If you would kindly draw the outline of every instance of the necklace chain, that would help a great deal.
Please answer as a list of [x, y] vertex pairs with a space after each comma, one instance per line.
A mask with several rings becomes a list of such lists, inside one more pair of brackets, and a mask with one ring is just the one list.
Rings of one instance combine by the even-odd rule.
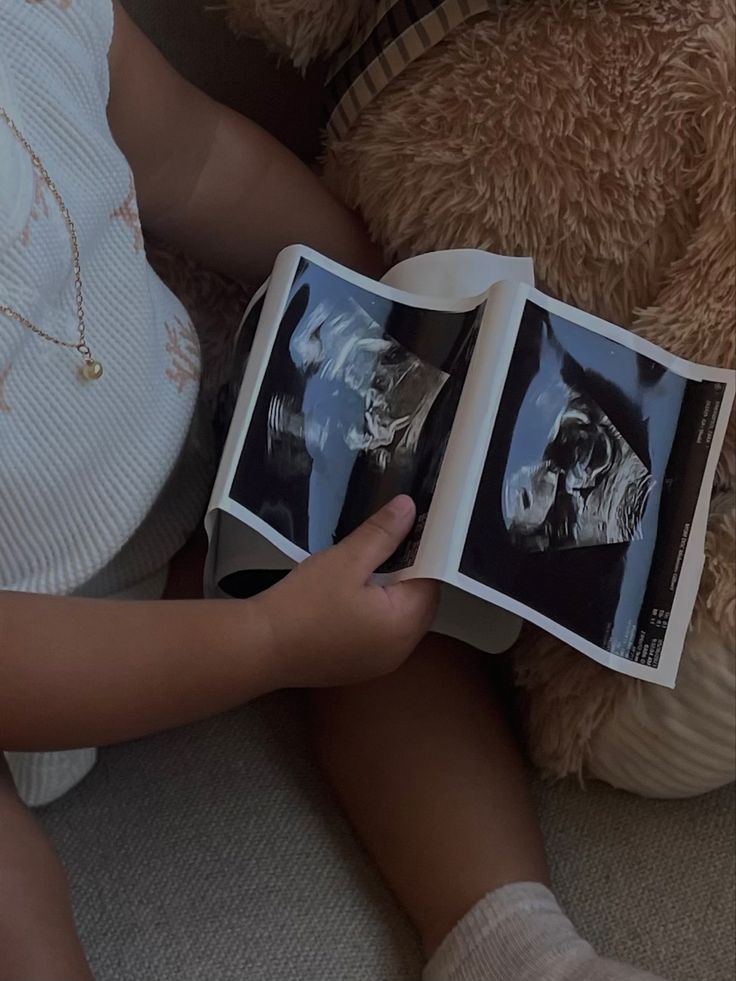
[[25, 328], [47, 341], [61, 347], [76, 350], [82, 357], [84, 361], [82, 372], [85, 379], [92, 380], [100, 377], [102, 373], [102, 365], [94, 360], [86, 341], [86, 328], [82, 279], [79, 247], [76, 227], [66, 204], [56, 184], [49, 174], [39, 155], [4, 108], [0, 104], [0, 117], [8, 126], [13, 134], [28, 154], [35, 169], [52, 195], [66, 224], [71, 247], [77, 321], [78, 341], [67, 341], [49, 334], [13, 308], [0, 302], [0, 313], [19, 323]]

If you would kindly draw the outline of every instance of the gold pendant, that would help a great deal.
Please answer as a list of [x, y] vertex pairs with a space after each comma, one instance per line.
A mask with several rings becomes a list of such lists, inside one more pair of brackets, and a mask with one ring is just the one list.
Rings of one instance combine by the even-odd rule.
[[81, 376], [87, 381], [92, 381], [97, 380], [103, 376], [103, 365], [98, 361], [90, 359], [85, 361], [81, 369]]

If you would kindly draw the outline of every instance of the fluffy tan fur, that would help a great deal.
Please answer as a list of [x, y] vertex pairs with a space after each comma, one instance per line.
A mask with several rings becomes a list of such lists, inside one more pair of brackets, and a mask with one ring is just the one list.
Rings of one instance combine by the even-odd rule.
[[250, 0], [244, 3], [239, 0], [229, 0], [230, 21], [236, 32], [261, 38], [274, 50], [288, 55], [297, 68], [303, 69], [318, 55], [332, 54], [343, 44], [365, 8], [371, 4], [371, 0], [340, 0], [333, 4], [317, 0], [301, 0], [296, 11], [294, 0]]
[[[736, 301], [734, 73], [734, 5], [730, 0], [509, 0], [492, 13], [458, 30], [416, 62], [366, 109], [347, 137], [326, 146], [326, 177], [337, 192], [364, 214], [375, 237], [397, 255], [462, 246], [533, 256], [542, 289], [623, 325], [685, 357], [728, 366], [734, 364]], [[646, 781], [612, 765], [616, 752], [631, 752], [623, 737], [627, 715], [646, 711], [648, 699], [666, 714], [666, 695], [608, 671], [530, 629], [515, 654], [517, 678], [525, 693], [532, 754], [545, 771], [553, 775], [599, 773], [614, 783], [647, 793]], [[704, 577], [684, 657], [697, 677], [718, 671], [720, 689], [733, 692], [736, 680], [733, 645], [736, 593], [734, 577], [736, 460], [732, 425], [716, 479]], [[303, 65], [323, 47], [336, 48], [339, 30], [350, 30], [358, 4], [330, 0], [231, 0], [234, 16], [262, 18], [260, 31], [288, 47], [296, 63]], [[664, 796], [698, 792], [733, 778], [734, 759], [727, 756], [698, 783], [673, 777], [650, 791]]]

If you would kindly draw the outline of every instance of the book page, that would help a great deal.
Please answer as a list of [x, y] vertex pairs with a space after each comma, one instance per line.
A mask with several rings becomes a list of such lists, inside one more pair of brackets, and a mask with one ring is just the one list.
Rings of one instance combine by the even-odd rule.
[[248, 304], [234, 337], [230, 359], [230, 371], [220, 389], [213, 421], [217, 450], [222, 456], [228, 432], [243, 384], [250, 353], [256, 336], [258, 326], [262, 315], [267, 293], [271, 280], [270, 278], [256, 291]]
[[477, 249], [454, 249], [414, 256], [395, 265], [382, 279], [383, 283], [416, 295], [438, 297], [444, 300], [483, 295], [496, 283], [503, 281], [522, 282], [534, 287], [533, 263], [531, 258], [503, 256]]
[[484, 298], [449, 300], [417, 297], [360, 276], [300, 246], [282, 253], [263, 301], [262, 317], [230, 432], [213, 502], [256, 530], [295, 562], [340, 540], [397, 493], [410, 493], [417, 505], [417, 523], [407, 542], [381, 571], [408, 574], [413, 567], [452, 424], [474, 348], [484, 308]]
[[605, 665], [634, 676], [672, 686], [702, 570], [705, 527], [714, 472], [733, 399], [734, 373], [687, 363], [622, 329], [531, 291], [527, 291], [498, 407], [483, 442], [483, 467], [474, 485], [469, 520], [456, 544], [456, 585], [527, 618]]
[[[530, 258], [502, 256], [476, 249], [455, 249], [416, 256], [397, 263], [381, 281], [420, 295], [449, 298], [488, 293], [495, 284], [504, 283], [487, 303], [472, 366], [458, 409], [428, 519], [416, 569], [446, 580], [448, 575], [447, 556], [460, 509], [472, 507], [472, 500], [464, 500], [467, 462], [473, 454], [474, 435], [486, 414], [488, 400], [482, 395], [495, 385], [498, 350], [502, 346], [506, 318], [512, 314], [508, 301], [514, 296], [513, 283], [534, 284], [533, 262]], [[479, 600], [467, 592], [443, 581], [439, 608], [432, 630], [458, 639], [490, 654], [508, 650], [518, 639], [522, 624], [518, 617], [494, 605]]]
[[460, 549], [474, 501], [477, 482], [483, 465], [484, 443], [483, 435], [492, 427], [496, 407], [501, 395], [506, 366], [510, 359], [515, 337], [515, 328], [520, 316], [527, 287], [510, 280], [494, 284], [487, 293], [483, 317], [473, 358], [452, 428], [427, 523], [427, 532], [423, 540], [419, 562], [423, 569], [431, 570], [432, 576], [452, 583], [456, 572]]

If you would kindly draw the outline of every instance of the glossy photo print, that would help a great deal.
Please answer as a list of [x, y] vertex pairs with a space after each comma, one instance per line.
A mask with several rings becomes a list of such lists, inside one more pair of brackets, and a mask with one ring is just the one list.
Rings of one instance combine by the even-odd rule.
[[461, 559], [459, 572], [522, 603], [605, 650], [656, 667], [672, 605], [683, 547], [693, 516], [710, 445], [702, 429], [714, 429], [723, 389], [718, 383], [688, 381], [661, 364], [582, 325], [571, 322], [527, 301], [505, 383]]
[[414, 533], [386, 569], [404, 568], [412, 563], [429, 507], [480, 323], [482, 308], [462, 313], [435, 312], [398, 303], [356, 285], [303, 258], [296, 273], [257, 400], [230, 494], [284, 537], [307, 552], [315, 552], [334, 544], [397, 493], [410, 493], [417, 503], [418, 519]]
[[228, 431], [239, 395], [249, 355], [263, 308], [266, 290], [265, 286], [258, 291], [249, 305], [234, 337], [229, 359], [229, 373], [219, 390], [214, 415], [213, 422], [216, 444], [220, 455], [223, 450]]

